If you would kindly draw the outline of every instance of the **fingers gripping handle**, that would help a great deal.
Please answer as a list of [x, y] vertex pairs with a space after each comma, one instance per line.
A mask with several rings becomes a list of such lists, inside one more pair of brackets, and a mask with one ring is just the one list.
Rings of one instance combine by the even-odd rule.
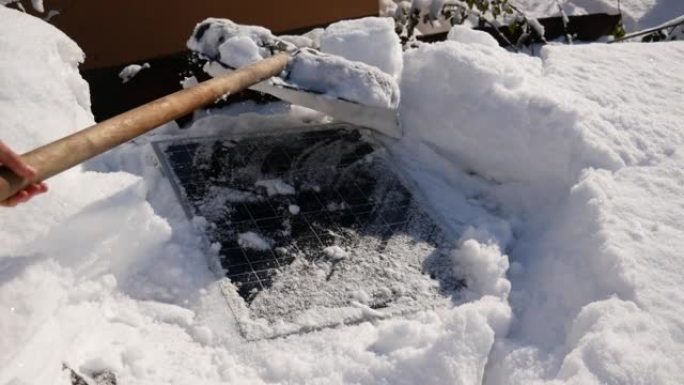
[[5, 200], [13, 195], [17, 192], [25, 188], [29, 183], [27, 180], [17, 175], [9, 169], [1, 165], [0, 170], [0, 202]]
[[208, 80], [194, 87], [180, 91], [121, 114], [64, 138], [41, 147], [21, 156], [25, 162], [37, 170], [37, 176], [30, 181], [20, 177], [4, 166], [0, 166], [0, 202], [12, 196], [30, 184], [45, 180], [168, 122], [183, 116], [199, 108], [214, 102], [223, 96], [241, 91], [263, 80], [278, 75], [286, 68], [289, 58], [288, 54], [280, 53], [269, 58], [240, 69], [227, 75]]

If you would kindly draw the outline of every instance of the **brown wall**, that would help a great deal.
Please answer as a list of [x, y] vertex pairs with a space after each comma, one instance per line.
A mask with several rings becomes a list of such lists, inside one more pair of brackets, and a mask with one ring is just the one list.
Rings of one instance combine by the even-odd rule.
[[262, 25], [276, 32], [286, 31], [329, 23], [340, 19], [374, 15], [378, 13], [378, 0], [187, 0], [45, 0], [45, 10], [59, 10], [61, 14], [53, 18], [52, 22], [68, 34], [83, 48], [87, 56], [84, 68], [96, 68], [120, 65], [179, 52], [185, 50], [185, 43], [196, 23], [208, 17], [228, 18], [240, 23]]

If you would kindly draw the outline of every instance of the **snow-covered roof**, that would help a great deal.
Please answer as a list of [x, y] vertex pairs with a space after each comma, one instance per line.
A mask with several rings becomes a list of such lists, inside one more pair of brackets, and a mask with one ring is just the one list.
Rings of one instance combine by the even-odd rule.
[[[462, 35], [455, 41], [424, 45], [401, 54], [399, 118], [405, 135], [399, 140], [381, 139], [395, 166], [403, 170], [422, 198], [455, 234], [450, 266], [463, 274], [466, 287], [445, 305], [398, 317], [261, 342], [245, 342], [206, 261], [207, 253], [219, 254], [221, 249], [204, 243], [205, 219], [188, 220], [159, 169], [150, 141], [211, 133], [227, 135], [325, 122], [329, 118], [301, 108], [280, 104], [263, 107], [248, 103], [199, 117], [190, 128], [181, 131], [173, 124], [50, 180], [51, 192], [15, 209], [0, 211], [0, 384], [71, 384], [63, 363], [86, 377], [112, 372], [121, 384], [156, 384], [160, 383], [483, 384], [674, 384], [684, 372], [682, 330], [684, 247], [684, 133], [681, 123], [684, 112], [684, 43], [546, 46], [537, 57], [510, 53], [477, 36], [469, 40]], [[83, 53], [65, 35], [40, 20], [0, 6], [0, 139], [21, 153], [91, 124], [87, 86], [76, 70]], [[641, 3], [644, 14], [678, 10], [680, 1]]]

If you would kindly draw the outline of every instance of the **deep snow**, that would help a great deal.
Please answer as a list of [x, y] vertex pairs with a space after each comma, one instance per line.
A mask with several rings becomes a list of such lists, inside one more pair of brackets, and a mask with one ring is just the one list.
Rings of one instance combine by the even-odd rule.
[[[682, 323], [676, 318], [683, 297], [676, 293], [682, 277], [681, 241], [682, 221], [678, 213], [682, 196], [681, 149], [684, 142], [680, 122], [684, 113], [683, 74], [671, 64], [684, 60], [683, 43], [646, 45], [638, 44], [545, 47], [540, 59], [517, 55], [477, 43], [469, 46], [456, 42], [424, 46], [406, 54], [402, 86], [402, 118], [407, 134], [405, 147], [413, 148], [410, 158], [428, 159], [478, 175], [476, 184], [464, 176], [454, 176], [452, 181], [476, 200], [492, 201], [514, 227], [515, 240], [501, 245], [510, 251], [512, 268], [507, 272], [512, 285], [510, 303], [515, 315], [509, 336], [497, 342], [490, 359], [486, 383], [529, 383], [558, 381], [564, 383], [678, 383], [683, 368], [676, 352], [681, 352]], [[421, 75], [443, 70], [432, 78]], [[460, 87], [453, 87], [444, 80], [449, 79]], [[433, 103], [423, 103], [429, 94]], [[408, 127], [422, 127], [413, 133]], [[415, 142], [424, 146], [417, 152]]]
[[[69, 384], [62, 362], [87, 375], [110, 369], [123, 384], [204, 383], [517, 384], [677, 384], [684, 369], [684, 325], [682, 321], [684, 269], [684, 171], [682, 118], [684, 114], [684, 43], [630, 44], [545, 47], [538, 58], [509, 53], [490, 44], [484, 36], [453, 32], [454, 40], [407, 51], [401, 61], [399, 112], [405, 135], [400, 141], [385, 139], [389, 149], [443, 222], [462, 236], [453, 254], [454, 268], [465, 274], [468, 287], [453, 305], [414, 314], [269, 341], [247, 343], [240, 338], [204, 256], [212, 250], [201, 239], [202, 219], [187, 222], [149, 147], [149, 135], [51, 180], [52, 192], [16, 209], [0, 211], [0, 384]], [[0, 53], [0, 80], [0, 138], [22, 152], [91, 124], [87, 87], [75, 69], [83, 54], [68, 38], [40, 20], [0, 7]], [[317, 114], [280, 104], [262, 109], [247, 103], [213, 115], [200, 116], [188, 132], [169, 124], [153, 137], [246, 132], [256, 125], [266, 129], [327, 119]]]

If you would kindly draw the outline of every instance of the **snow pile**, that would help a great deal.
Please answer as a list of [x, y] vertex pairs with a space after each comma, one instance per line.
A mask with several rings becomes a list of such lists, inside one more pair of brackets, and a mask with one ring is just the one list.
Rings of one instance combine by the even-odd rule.
[[[468, 45], [456, 42], [447, 42], [428, 46], [407, 52], [402, 87], [401, 116], [407, 142], [419, 142], [435, 148], [443, 157], [448, 154], [450, 162], [500, 182], [533, 182], [550, 179], [555, 183], [568, 183], [575, 181], [584, 167], [593, 166], [614, 169], [622, 164], [620, 156], [599, 143], [590, 142], [590, 130], [570, 106], [583, 100], [567, 94], [561, 89], [549, 91], [549, 86], [542, 77], [543, 69], [541, 60], [523, 55], [513, 55], [500, 48], [478, 44]], [[432, 121], [429, 126], [424, 125], [428, 118]]]
[[467, 44], [479, 44], [492, 47], [498, 47], [499, 45], [497, 41], [488, 33], [475, 30], [471, 28], [459, 25], [455, 25], [448, 31], [447, 40], [456, 41]]
[[390, 76], [367, 64], [360, 62], [352, 62], [340, 57], [327, 55], [311, 50], [303, 50], [294, 55], [288, 69], [285, 79], [299, 88], [341, 99], [369, 106], [389, 108], [395, 108], [399, 102], [399, 88], [395, 80]]
[[331, 259], [335, 261], [336, 260], [341, 260], [347, 258], [349, 255], [349, 253], [339, 246], [328, 246], [330, 247], [326, 247], [323, 251], [326, 256]]
[[394, 21], [390, 18], [367, 17], [360, 19], [340, 22], [332, 24], [326, 28], [320, 38], [320, 48], [322, 52], [340, 56], [352, 61], [357, 61], [372, 65], [391, 75], [397, 76], [401, 73], [402, 59], [402, 50], [400, 40], [394, 29]]
[[[12, 210], [3, 210], [0, 214], [0, 314], [0, 383], [66, 384], [61, 368], [65, 362], [78, 369], [89, 360], [96, 359], [117, 371], [133, 370], [138, 359], [132, 344], [138, 332], [129, 325], [150, 326], [156, 322], [154, 314], [143, 315], [129, 296], [144, 299], [190, 298], [206, 271], [195, 264], [204, 258], [189, 246], [194, 243], [189, 232], [184, 243], [171, 242], [174, 236], [168, 223], [155, 214], [145, 198], [146, 188], [140, 177], [125, 173], [96, 174], [77, 167], [49, 181], [53, 189], [52, 193]], [[78, 72], [76, 64], [84, 58], [81, 50], [61, 32], [38, 19], [0, 7], [0, 109], [0, 137], [18, 151], [26, 151], [91, 124], [88, 89]], [[123, 343], [115, 348], [82, 341], [110, 341], [117, 338]], [[165, 261], [168, 269], [148, 269]]]
[[[83, 127], [92, 121], [90, 110], [90, 98], [87, 84], [79, 75], [76, 66], [84, 57], [82, 51], [71, 41], [63, 35], [54, 34], [55, 29], [44, 23], [34, 21], [30, 28], [24, 28], [27, 22], [25, 18], [16, 17], [16, 12], [0, 6], [2, 18], [1, 26], [7, 31], [24, 29], [21, 39], [8, 32], [0, 35], [0, 49], [4, 52], [21, 52], [21, 55], [7, 54], [0, 55], [0, 65], [4, 69], [0, 73], [2, 100], [0, 107], [2, 140], [17, 152], [24, 152], [71, 133], [75, 127]], [[48, 66], [53, 63], [63, 66], [64, 70], [56, 71]], [[53, 116], [62, 116], [66, 107], [70, 113], [63, 119], [54, 119]], [[36, 57], [45, 62], [43, 66], [35, 66]]]
[[[684, 368], [676, 353], [684, 348], [679, 336], [683, 330], [679, 320], [684, 299], [678, 294], [684, 263], [677, 251], [683, 247], [682, 216], [683, 159], [679, 149], [684, 145], [682, 88], [684, 76], [676, 67], [684, 58], [684, 46], [680, 43], [567, 46], [545, 47], [537, 59], [476, 43], [447, 42], [411, 50], [405, 54], [400, 115], [407, 137], [395, 147], [395, 153], [415, 165], [411, 173], [436, 206], [457, 207], [463, 215], [477, 210], [471, 206], [480, 204], [508, 217], [516, 237], [510, 240], [492, 221], [483, 221], [476, 239], [490, 239], [510, 252], [511, 305], [517, 316], [506, 339], [501, 337], [493, 350], [486, 378], [487, 384], [570, 383], [677, 383]], [[485, 262], [493, 250], [466, 242], [455, 263]], [[434, 172], [448, 177], [453, 192], [449, 203], [435, 187]], [[486, 268], [472, 264], [473, 277], [495, 276], [507, 266], [486, 264]], [[468, 285], [484, 292], [499, 292], [501, 285], [487, 286], [471, 280]]]
[[[519, 309], [520, 320], [512, 335], [516, 344], [501, 347], [500, 359], [492, 373], [492, 383], [496, 384], [504, 379], [513, 384], [529, 383], [531, 377], [554, 377], [570, 383], [645, 383], [662, 384], [677, 383], [684, 367], [677, 353], [682, 351], [682, 342], [675, 337], [682, 334], [680, 284], [682, 277], [682, 234], [681, 217], [671, 205], [681, 207], [683, 193], [681, 168], [683, 157], [679, 154], [656, 165], [624, 168], [616, 173], [599, 170], [588, 170], [573, 189], [567, 202], [560, 208], [558, 218], [547, 222], [548, 228], [526, 236], [519, 245], [521, 262], [530, 267], [512, 283], [519, 286], [513, 294], [513, 306]], [[530, 359], [535, 367], [521, 367], [520, 359]], [[560, 352], [545, 358], [539, 357], [550, 348]], [[544, 240], [537, 243], [532, 237], [540, 237]]]
[[[626, 165], [651, 164], [671, 155], [684, 137], [677, 127], [678, 89], [674, 86], [653, 91], [653, 76], [669, 77], [676, 72], [667, 62], [681, 58], [681, 50], [677, 44], [652, 46], [620, 45], [607, 49], [604, 45], [569, 47], [546, 47], [541, 51], [542, 60], [522, 55], [512, 54], [496, 47], [448, 42], [423, 47], [406, 53], [406, 74], [411, 74], [402, 81], [403, 93], [401, 115], [408, 142], [418, 140], [433, 147], [443, 155], [451, 153], [451, 159], [465, 168], [500, 182], [554, 180], [561, 183], [575, 183], [584, 169], [590, 167], [616, 170]], [[667, 105], [653, 104], [644, 95], [648, 92], [668, 101]], [[428, 93], [451, 96], [435, 99], [430, 103], [423, 103]], [[437, 123], [430, 128], [423, 127], [427, 115]], [[614, 71], [618, 67], [631, 68], [631, 72]], [[614, 96], [613, 89], [623, 89], [619, 97]], [[634, 81], [633, 75], [651, 81]], [[663, 123], [657, 125], [651, 124], [655, 120]], [[595, 81], [577, 81], [590, 78]], [[595, 58], [588, 63], [586, 57]], [[630, 63], [647, 63], [637, 66]]]
[[[187, 223], [169, 187], [161, 177], [146, 139], [141, 138], [90, 163], [50, 180], [53, 192], [16, 209], [3, 211], [0, 233], [0, 306], [8, 311], [0, 315], [0, 383], [27, 384], [70, 384], [68, 373], [62, 371], [62, 363], [91, 378], [114, 372], [119, 383], [242, 383], [305, 382], [336, 383], [352, 381], [363, 384], [410, 382], [430, 384], [480, 382], [495, 336], [504, 333], [511, 311], [501, 297], [416, 314], [277, 340], [249, 343], [241, 339], [233, 317], [229, 312], [214, 276], [207, 270], [203, 245], [194, 228], [203, 226], [202, 219]], [[26, 15], [0, 8], [0, 50], [13, 54], [0, 56], [0, 114], [0, 135], [17, 150], [27, 150], [92, 123], [87, 106], [87, 89], [74, 66], [83, 56], [76, 46], [54, 28]], [[256, 122], [265, 127], [281, 127], [284, 115], [276, 113], [273, 118], [248, 116], [232, 117], [218, 114], [198, 121], [193, 132], [245, 132]], [[179, 135], [180, 131], [170, 127], [157, 135]], [[37, 44], [27, 45], [17, 36], [28, 36]]]

